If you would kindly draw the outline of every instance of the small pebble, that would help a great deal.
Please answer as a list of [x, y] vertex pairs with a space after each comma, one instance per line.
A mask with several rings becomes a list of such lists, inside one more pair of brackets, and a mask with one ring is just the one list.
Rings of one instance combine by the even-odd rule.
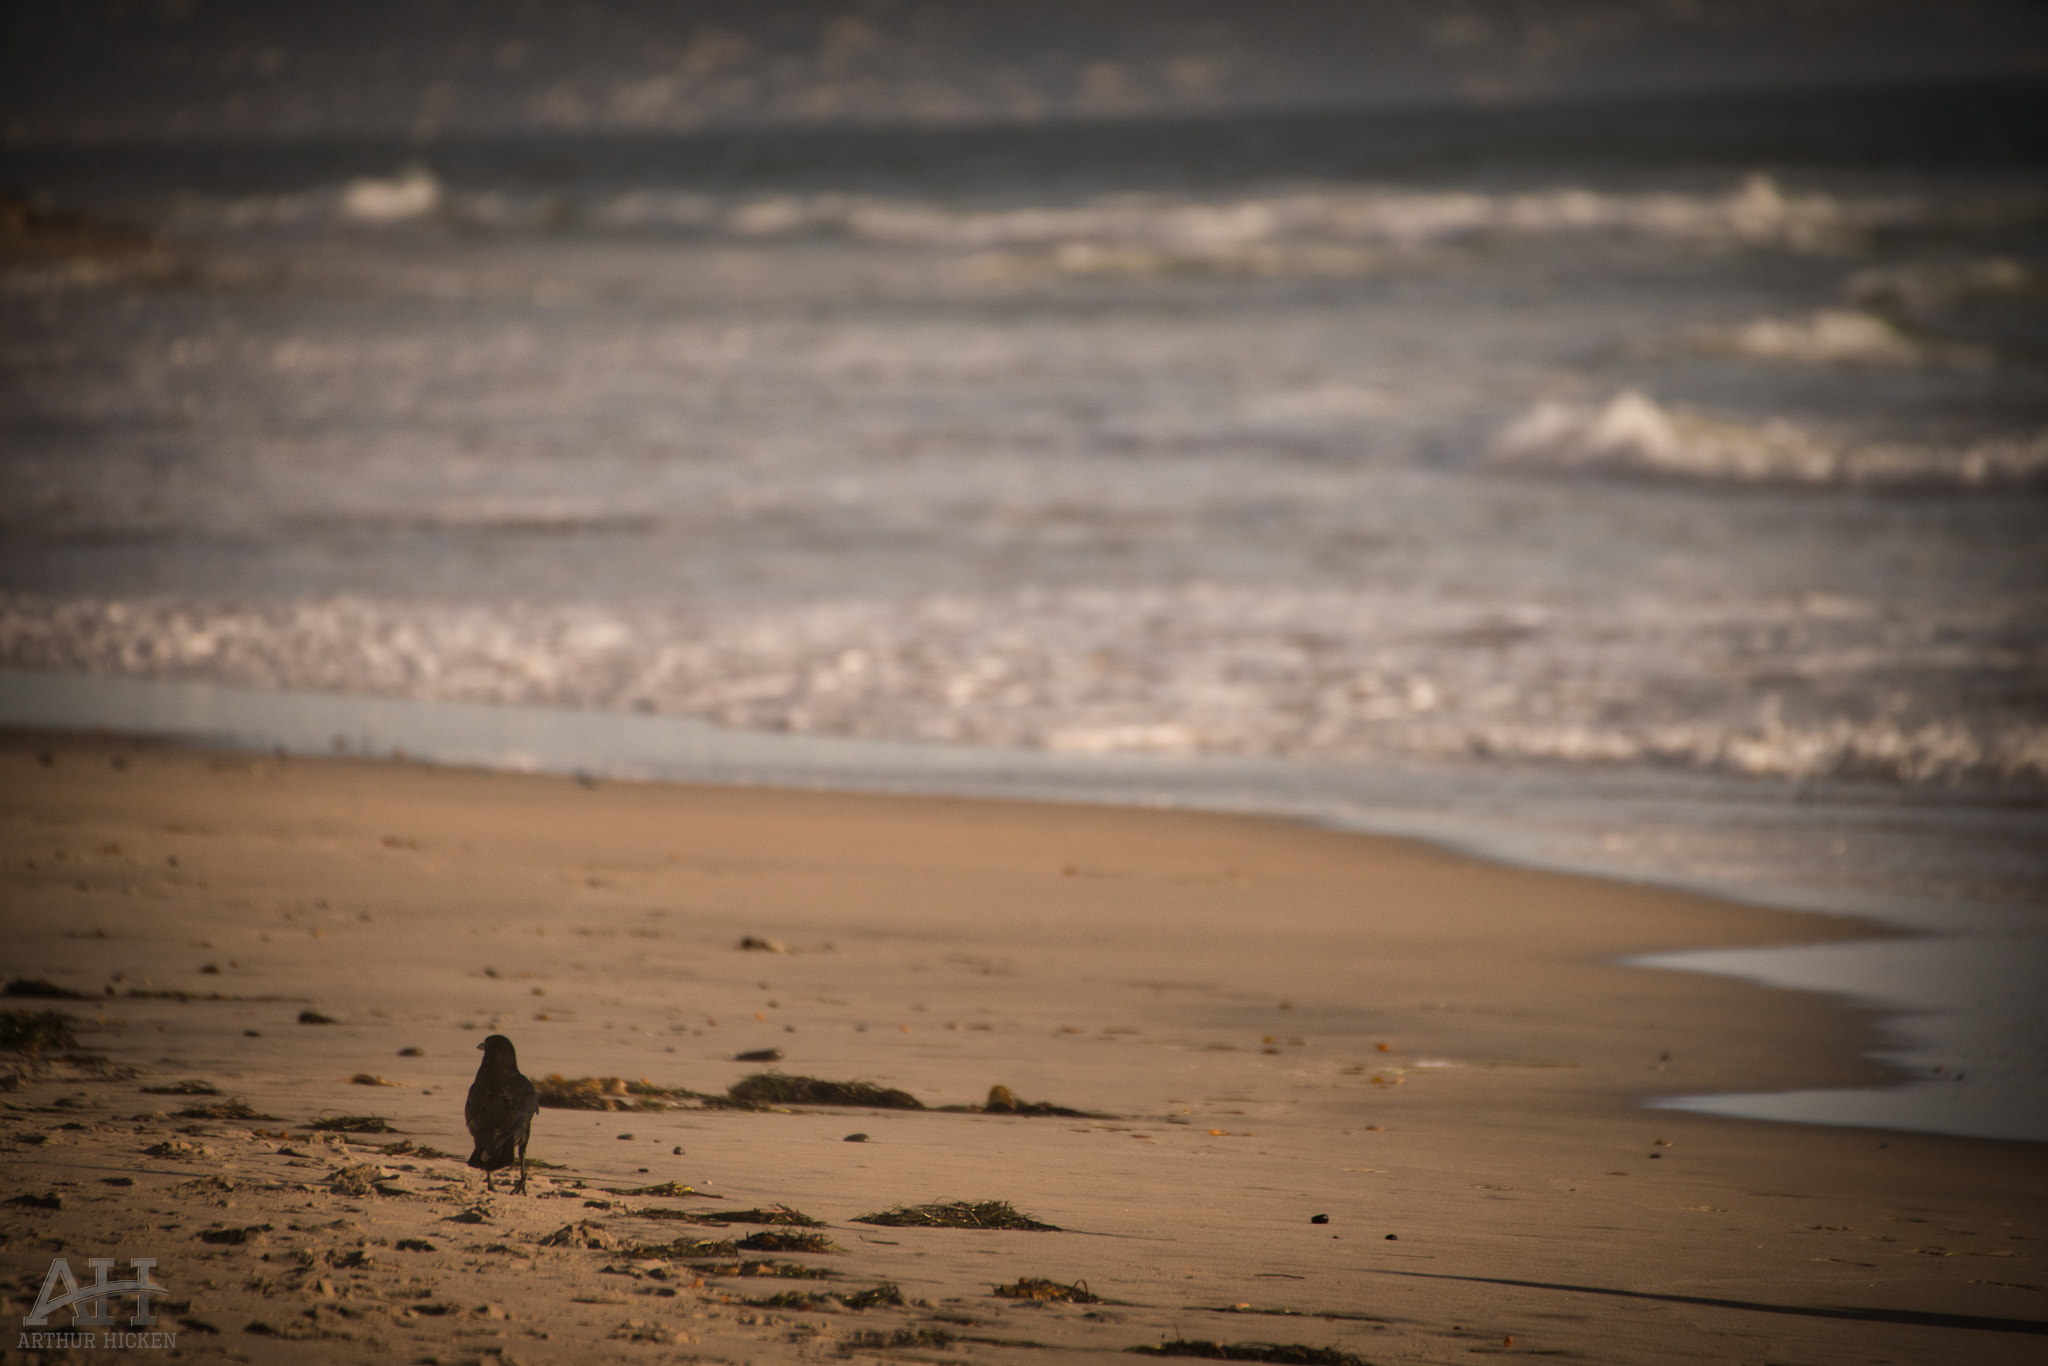
[[848, 1142], [867, 1142], [869, 1137], [866, 1133], [857, 1133], [847, 1135], [843, 1141]]
[[1329, 1216], [1326, 1214], [1319, 1214], [1312, 1217], [1310, 1223], [1320, 1225], [1329, 1223]]
[[1398, 1240], [1398, 1235], [1390, 1233], [1385, 1236], [1385, 1240], [1391, 1241]]

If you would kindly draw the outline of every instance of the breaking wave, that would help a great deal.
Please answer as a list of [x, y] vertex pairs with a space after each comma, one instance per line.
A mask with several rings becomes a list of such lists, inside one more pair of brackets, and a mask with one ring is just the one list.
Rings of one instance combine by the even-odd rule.
[[1811, 431], [1781, 418], [1754, 424], [1729, 421], [1681, 408], [1667, 408], [1638, 391], [1627, 390], [1599, 406], [1544, 399], [1500, 432], [1491, 446], [1493, 464], [1508, 469], [1605, 472], [1735, 483], [1862, 487], [1946, 487], [1966, 489], [2035, 484], [2048, 479], [2048, 430], [1946, 446], [1897, 441], [1857, 442]]
[[757, 239], [821, 234], [882, 244], [1010, 254], [1062, 269], [1058, 253], [1079, 246], [1172, 253], [1186, 260], [1228, 263], [1257, 247], [1306, 253], [1303, 259], [1328, 269], [1335, 248], [1415, 249], [1500, 238], [1616, 232], [1718, 248], [1751, 246], [1833, 251], [1879, 234], [1943, 224], [2036, 219], [2048, 206], [2048, 195], [1987, 190], [1965, 200], [1926, 194], [1847, 194], [1788, 189], [1768, 174], [1752, 174], [1726, 193], [1621, 192], [1571, 187], [1518, 191], [1337, 184], [1309, 185], [1222, 197], [1152, 193], [1099, 195], [1076, 202], [990, 205], [859, 192], [725, 193], [642, 186], [606, 191], [538, 191], [449, 185], [423, 164], [386, 177], [360, 178], [337, 186], [229, 199], [185, 195], [175, 210], [174, 225], [191, 231], [232, 231], [287, 227], [385, 227], [424, 221], [491, 229], [563, 229], [700, 234]]

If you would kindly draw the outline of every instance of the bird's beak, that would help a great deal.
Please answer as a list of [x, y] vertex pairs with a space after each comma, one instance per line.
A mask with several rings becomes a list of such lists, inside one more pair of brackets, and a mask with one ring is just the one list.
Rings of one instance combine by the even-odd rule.
[[485, 1042], [480, 1042], [476, 1047], [478, 1051], [484, 1050], [486, 1046]]

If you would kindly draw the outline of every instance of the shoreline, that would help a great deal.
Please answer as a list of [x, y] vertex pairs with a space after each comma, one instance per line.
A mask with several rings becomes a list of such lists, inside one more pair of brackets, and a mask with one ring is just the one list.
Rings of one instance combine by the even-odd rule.
[[[514, 1362], [660, 1349], [776, 1357], [942, 1345], [954, 1359], [1008, 1358], [994, 1343], [1031, 1340], [1059, 1361], [1166, 1339], [1299, 1342], [1392, 1363], [1493, 1346], [1649, 1362], [1860, 1349], [1919, 1360], [2017, 1361], [2048, 1313], [2028, 1265], [2048, 1231], [2048, 1189], [2033, 1145], [1642, 1110], [1659, 1090], [1867, 1082], [1870, 1017], [1818, 996], [1618, 964], [1624, 954], [1859, 935], [1841, 920], [1477, 862], [1416, 844], [1258, 817], [926, 797], [596, 781], [351, 760], [285, 758], [13, 733], [0, 738], [13, 935], [4, 969], [93, 999], [7, 1002], [79, 1015], [79, 1043], [141, 1076], [96, 1080], [63, 1065], [6, 1095], [9, 1192], [57, 1201], [4, 1207], [10, 1312], [26, 1314], [52, 1255], [153, 1255], [192, 1328], [180, 1347], [310, 1361], [492, 1344]], [[1100, 1119], [823, 1108], [540, 1113], [534, 1195], [484, 1197], [476, 1173], [423, 1151], [461, 1152], [460, 1103], [483, 1031], [509, 1032], [530, 1075], [639, 1077], [712, 1095], [754, 1069], [733, 1055], [776, 1047], [783, 1072], [903, 1088], [927, 1106], [978, 1104], [994, 1085]], [[632, 1248], [725, 1231], [644, 1216], [649, 1203], [684, 1212], [790, 1205], [824, 1222], [832, 1281], [740, 1278]], [[1066, 1233], [874, 1228], [859, 1215], [941, 1198], [1002, 1200]], [[1000, 1300], [988, 1289], [1026, 1275], [1081, 1282], [1117, 1306]], [[897, 1285], [903, 1306], [746, 1304], [791, 1288], [844, 1293]], [[391, 1135], [316, 1135], [309, 1122], [339, 1112], [385, 1115]], [[725, 1198], [618, 1199], [605, 1192], [673, 1181]], [[138, 1096], [136, 1090], [203, 1077], [224, 1099]], [[264, 1119], [179, 1118], [232, 1096]]]
[[[1893, 1070], [1890, 1084], [1853, 1090], [1671, 1097], [1672, 1105], [1757, 1117], [2048, 1141], [2048, 1049], [2041, 1003], [2023, 986], [2027, 971], [2048, 972], [2041, 889], [2048, 884], [2048, 829], [2034, 808], [2006, 809], [1947, 792], [1895, 791], [1852, 784], [1790, 789], [1749, 781], [1639, 770], [1453, 769], [1411, 765], [1355, 769], [1219, 758], [1059, 754], [730, 731], [690, 719], [299, 693], [0, 670], [0, 725], [159, 735], [174, 742], [265, 753], [391, 755], [496, 771], [1063, 803], [1263, 815], [1344, 831], [1413, 839], [1465, 858], [1727, 899], [1768, 910], [1810, 911], [1855, 919], [1872, 947], [1906, 933], [1920, 944], [1905, 953], [1941, 969], [1901, 972], [1897, 950], [1789, 946], [1656, 955], [1643, 961], [1662, 970], [1731, 973], [1768, 986], [1832, 992], [1850, 1006], [1885, 1013], [1879, 1058]], [[1942, 1088], [1955, 1076], [1969, 1079], [1968, 1099]]]

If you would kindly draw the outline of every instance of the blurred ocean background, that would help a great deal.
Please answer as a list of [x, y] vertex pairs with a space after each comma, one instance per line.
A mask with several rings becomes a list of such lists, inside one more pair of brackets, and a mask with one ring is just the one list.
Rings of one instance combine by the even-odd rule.
[[1898, 1072], [1975, 1077], [1967, 1131], [2048, 1138], [2048, 929], [2048, 10], [2021, 3], [1466, 2], [660, 5], [41, 3], [0, 16], [0, 664], [15, 680], [83, 677], [694, 720], [749, 734], [970, 746], [1086, 792], [1103, 759], [1174, 764], [1173, 800], [1301, 811], [1387, 829], [1422, 807], [1545, 837], [1553, 862], [1886, 918], [1937, 937], [1901, 970], [1697, 962], [1965, 1022], [1900, 1034]]

